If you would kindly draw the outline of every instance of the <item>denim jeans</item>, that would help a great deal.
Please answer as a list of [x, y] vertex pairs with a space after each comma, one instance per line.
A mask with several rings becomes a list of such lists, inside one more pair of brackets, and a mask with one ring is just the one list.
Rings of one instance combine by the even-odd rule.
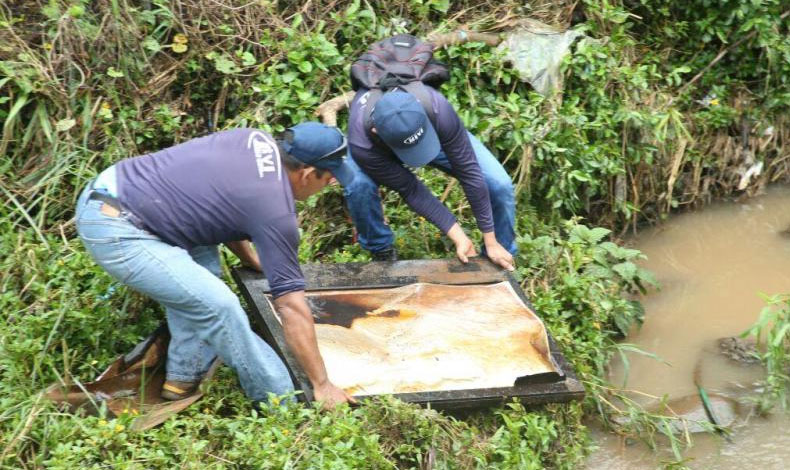
[[219, 252], [217, 246], [201, 246], [188, 250], [168, 244], [155, 235], [132, 224], [124, 212], [118, 217], [111, 217], [99, 212], [103, 202], [88, 197], [93, 190], [89, 186], [82, 193], [77, 203], [76, 216], [77, 232], [87, 250], [97, 263], [118, 281], [154, 299], [164, 306], [171, 336], [165, 373], [168, 380], [193, 381], [202, 379], [216, 355], [235, 370], [246, 395], [254, 401], [267, 401], [269, 392], [281, 395], [293, 391], [293, 385], [287, 369], [273, 349], [251, 330], [248, 318], [236, 296], [220, 278]]
[[[394, 236], [390, 228], [384, 221], [381, 201], [376, 183], [362, 171], [349, 155], [346, 160], [354, 173], [354, 181], [338, 181], [342, 186], [352, 220], [357, 230], [360, 245], [368, 251], [376, 252], [390, 248], [394, 241]], [[481, 169], [489, 191], [496, 237], [500, 244], [512, 254], [516, 254], [517, 248], [515, 240], [515, 201], [513, 185], [509, 176], [493, 154], [472, 134], [467, 133]], [[446, 155], [442, 152], [428, 164], [452, 174], [452, 167]]]

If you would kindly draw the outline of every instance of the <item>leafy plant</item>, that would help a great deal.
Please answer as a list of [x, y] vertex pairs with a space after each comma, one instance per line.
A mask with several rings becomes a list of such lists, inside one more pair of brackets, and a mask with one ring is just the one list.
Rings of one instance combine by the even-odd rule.
[[[398, 0], [394, 2], [239, 2], [148, 0], [37, 0], [0, 6], [0, 192], [6, 202], [0, 213], [0, 369], [0, 465], [9, 468], [130, 467], [419, 468], [434, 460], [436, 468], [571, 468], [579, 463], [590, 446], [581, 419], [584, 411], [614, 417], [612, 391], [603, 379], [608, 358], [624, 347], [615, 341], [643, 316], [631, 294], [652, 286], [654, 280], [636, 265], [641, 254], [618, 243], [618, 235], [676, 210], [736, 192], [747, 154], [765, 165], [764, 173], [746, 191], [788, 176], [790, 38], [784, 3], [778, 0], [755, 2], [565, 1], [495, 2]], [[67, 378], [87, 380], [153, 328], [163, 316], [158, 306], [116, 284], [94, 264], [74, 238], [72, 217], [77, 195], [88, 179], [113, 162], [224, 128], [250, 125], [274, 132], [313, 117], [316, 104], [349, 89], [348, 63], [374, 40], [400, 31], [421, 35], [463, 27], [507, 34], [519, 18], [529, 17], [553, 24], [572, 25], [585, 33], [564, 62], [565, 87], [561, 96], [546, 100], [521, 81], [497, 51], [477, 42], [437, 50], [437, 57], [451, 64], [451, 80], [441, 88], [468, 127], [498, 156], [512, 176], [518, 193], [519, 275], [536, 308], [588, 388], [587, 402], [529, 410], [515, 404], [456, 420], [434, 412], [386, 400], [326, 415], [295, 405], [254, 413], [228, 372], [223, 370], [208, 396], [184, 414], [147, 433], [130, 434], [123, 421], [64, 414], [35, 397], [44, 384]], [[301, 261], [364, 261], [369, 255], [354, 243], [353, 229], [342, 208], [342, 191], [336, 187], [300, 205]], [[447, 240], [427, 222], [417, 219], [397, 194], [384, 190], [385, 215], [396, 232], [400, 254], [415, 258], [448, 256]], [[765, 353], [772, 396], [785, 402], [784, 313], [770, 313], [763, 320], [771, 347]], [[464, 192], [441, 172], [427, 170], [419, 175], [480, 242]], [[619, 411], [631, 417], [633, 435], [658, 436], [673, 419], [624, 405]]]
[[765, 389], [758, 403], [760, 411], [765, 412], [778, 405], [785, 410], [790, 402], [790, 396], [788, 392], [790, 388], [790, 295], [786, 294], [765, 296], [766, 305], [762, 310], [756, 323], [741, 336], [754, 336], [758, 344], [762, 346], [760, 358], [766, 370]]

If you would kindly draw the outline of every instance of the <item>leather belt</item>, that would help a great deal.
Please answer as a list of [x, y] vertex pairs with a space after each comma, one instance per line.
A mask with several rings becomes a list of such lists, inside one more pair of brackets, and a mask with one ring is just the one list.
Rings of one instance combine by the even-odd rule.
[[122, 211], [121, 205], [118, 199], [110, 195], [93, 190], [88, 198], [98, 200], [111, 207], [119, 213]]

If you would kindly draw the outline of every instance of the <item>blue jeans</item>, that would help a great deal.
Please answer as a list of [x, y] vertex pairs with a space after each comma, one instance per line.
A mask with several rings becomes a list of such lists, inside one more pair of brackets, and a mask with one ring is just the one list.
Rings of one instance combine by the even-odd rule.
[[[394, 236], [390, 228], [384, 221], [382, 206], [377, 185], [349, 156], [346, 160], [354, 172], [354, 179], [350, 182], [340, 180], [352, 220], [357, 230], [360, 245], [367, 250], [375, 253], [390, 248], [394, 241]], [[489, 191], [496, 237], [500, 244], [512, 254], [516, 254], [517, 248], [515, 240], [515, 201], [513, 185], [509, 176], [493, 154], [474, 136], [469, 132], [469, 137]], [[446, 155], [442, 152], [428, 164], [453, 175], [452, 167]]]
[[201, 246], [188, 250], [168, 244], [155, 235], [132, 224], [124, 212], [118, 217], [111, 217], [99, 212], [103, 202], [89, 198], [91, 185], [82, 192], [77, 204], [76, 213], [77, 232], [87, 250], [97, 263], [118, 281], [154, 299], [164, 306], [171, 336], [166, 367], [166, 376], [168, 380], [197, 381], [203, 377], [216, 356], [235, 370], [246, 395], [254, 401], [266, 401], [270, 392], [280, 395], [292, 392], [293, 385], [287, 369], [273, 349], [251, 330], [248, 318], [236, 296], [220, 278], [220, 266], [218, 246]]

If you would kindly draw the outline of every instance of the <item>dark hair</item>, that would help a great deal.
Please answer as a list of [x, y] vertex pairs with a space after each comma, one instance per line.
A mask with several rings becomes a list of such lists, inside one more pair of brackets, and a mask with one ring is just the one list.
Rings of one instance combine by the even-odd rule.
[[279, 135], [276, 140], [278, 146], [281, 159], [282, 162], [289, 171], [297, 171], [303, 168], [313, 167], [316, 171], [316, 176], [320, 178], [329, 170], [320, 168], [306, 164], [294, 157], [285, 151], [281, 142], [285, 138], [285, 134], [292, 131], [286, 131]]

